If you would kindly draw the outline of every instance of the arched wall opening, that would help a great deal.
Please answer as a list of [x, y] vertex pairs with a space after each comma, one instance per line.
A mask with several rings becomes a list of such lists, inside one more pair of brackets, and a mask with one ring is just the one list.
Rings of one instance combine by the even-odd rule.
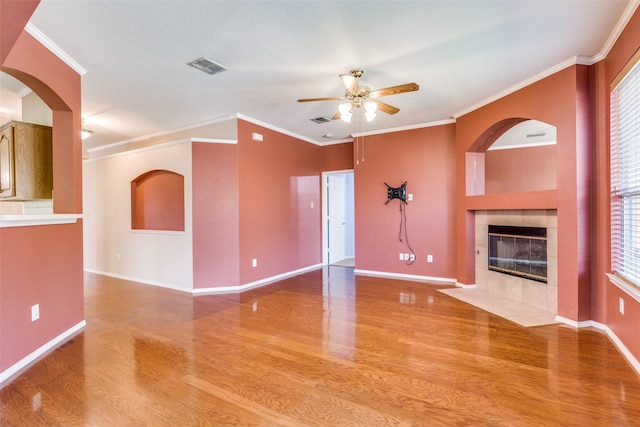
[[80, 130], [81, 126], [81, 104], [80, 75], [57, 57], [27, 32], [23, 31], [4, 60], [0, 70], [21, 82], [32, 90], [52, 111], [53, 186], [54, 190], [53, 213], [78, 213], [82, 211], [81, 183], [82, 179], [82, 154]]
[[496, 123], [483, 132], [470, 147], [466, 155], [466, 192], [467, 196], [476, 195], [525, 192], [544, 190], [555, 190], [557, 186], [557, 170], [556, 127], [550, 124], [531, 119], [519, 118], [509, 118]]

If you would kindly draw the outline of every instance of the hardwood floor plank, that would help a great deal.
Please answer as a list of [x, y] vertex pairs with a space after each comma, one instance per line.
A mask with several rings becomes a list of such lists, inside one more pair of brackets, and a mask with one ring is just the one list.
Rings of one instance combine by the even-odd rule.
[[576, 330], [560, 325], [525, 328], [435, 291], [439, 286], [401, 280], [354, 276], [351, 268], [327, 267], [239, 294], [198, 296], [89, 273], [85, 274], [86, 329], [43, 358], [0, 391], [0, 426], [268, 426], [272, 425], [297, 426], [544, 426], [640, 426], [640, 379], [605, 334], [593, 329]]

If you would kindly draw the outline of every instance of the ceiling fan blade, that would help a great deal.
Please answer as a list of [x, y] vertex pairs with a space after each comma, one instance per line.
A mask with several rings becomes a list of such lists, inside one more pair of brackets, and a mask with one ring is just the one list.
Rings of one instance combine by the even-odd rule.
[[337, 120], [341, 118], [341, 114], [342, 113], [338, 112], [330, 119], [333, 120]]
[[342, 100], [346, 98], [340, 97], [324, 97], [322, 98], [317, 98], [299, 99], [296, 101], [301, 102], [308, 102], [323, 101]]
[[298, 99], [298, 102], [306, 102], [325, 101], [340, 101], [344, 99], [343, 97], [337, 96], [328, 96], [330, 97], [322, 98], [308, 98]]
[[348, 92], [357, 93], [360, 89], [359, 90], [358, 78], [351, 74], [341, 74], [340, 77]]
[[382, 102], [377, 100], [373, 101], [377, 104], [379, 110], [385, 113], [392, 115], [397, 113], [401, 110], [400, 109], [391, 105]]
[[372, 91], [369, 95], [374, 98], [379, 97], [409, 92], [415, 91], [419, 90], [419, 86], [415, 83], [409, 83], [405, 84]]

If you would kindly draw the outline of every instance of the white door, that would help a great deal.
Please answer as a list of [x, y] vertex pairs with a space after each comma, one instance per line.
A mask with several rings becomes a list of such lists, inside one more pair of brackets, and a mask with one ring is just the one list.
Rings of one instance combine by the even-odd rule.
[[338, 174], [329, 174], [328, 177], [327, 217], [328, 227], [328, 263], [334, 263], [340, 261], [345, 258], [345, 231], [346, 227], [345, 205], [346, 183], [344, 175]]

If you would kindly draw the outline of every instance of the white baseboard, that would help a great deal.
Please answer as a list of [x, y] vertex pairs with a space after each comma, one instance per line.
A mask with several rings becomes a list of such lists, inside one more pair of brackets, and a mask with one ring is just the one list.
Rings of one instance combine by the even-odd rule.
[[237, 293], [269, 284], [279, 280], [291, 277], [310, 271], [315, 270], [322, 267], [322, 263], [276, 275], [245, 284], [236, 286], [201, 288], [193, 289], [193, 294], [197, 295], [227, 293]]
[[605, 330], [605, 325], [598, 322], [592, 320], [580, 321], [576, 321], [562, 316], [556, 315], [555, 320], [562, 323], [575, 328], [580, 328], [593, 327], [601, 330]]
[[458, 282], [456, 282], [455, 286], [460, 288], [467, 289], [476, 289], [478, 285], [474, 284], [466, 284]]
[[191, 293], [192, 291], [191, 289], [187, 289], [176, 286], [169, 283], [149, 280], [118, 274], [104, 271], [85, 268], [84, 271], [86, 272], [98, 274], [106, 276], [120, 279], [149, 285], [161, 287], [184, 292]]
[[353, 272], [357, 275], [373, 276], [378, 277], [394, 278], [414, 281], [427, 282], [435, 284], [439, 284], [452, 285], [456, 284], [456, 279], [427, 276], [385, 272], [356, 269]]
[[72, 327], [54, 338], [25, 357], [15, 364], [0, 373], [0, 388], [2, 388], [8, 380], [27, 368], [39, 358], [51, 350], [57, 347], [86, 326], [86, 321], [83, 320]]
[[640, 363], [627, 348], [612, 330], [608, 326], [604, 326], [605, 328], [605, 332], [618, 348], [619, 350], [624, 356], [634, 369], [639, 376], [640, 374]]
[[578, 329], [586, 327], [592, 327], [604, 331], [606, 334], [614, 344], [627, 360], [635, 371], [640, 375], [640, 363], [624, 344], [610, 328], [609, 326], [592, 320], [582, 321], [578, 322], [561, 316], [556, 316], [556, 320]]
[[314, 270], [322, 267], [321, 263], [269, 277], [245, 284], [234, 286], [228, 286], [188, 289], [180, 288], [163, 282], [151, 281], [107, 272], [89, 269], [85, 269], [84, 271], [139, 283], [156, 286], [189, 293], [196, 295], [214, 294], [225, 293], [237, 293], [269, 284], [273, 282]]

